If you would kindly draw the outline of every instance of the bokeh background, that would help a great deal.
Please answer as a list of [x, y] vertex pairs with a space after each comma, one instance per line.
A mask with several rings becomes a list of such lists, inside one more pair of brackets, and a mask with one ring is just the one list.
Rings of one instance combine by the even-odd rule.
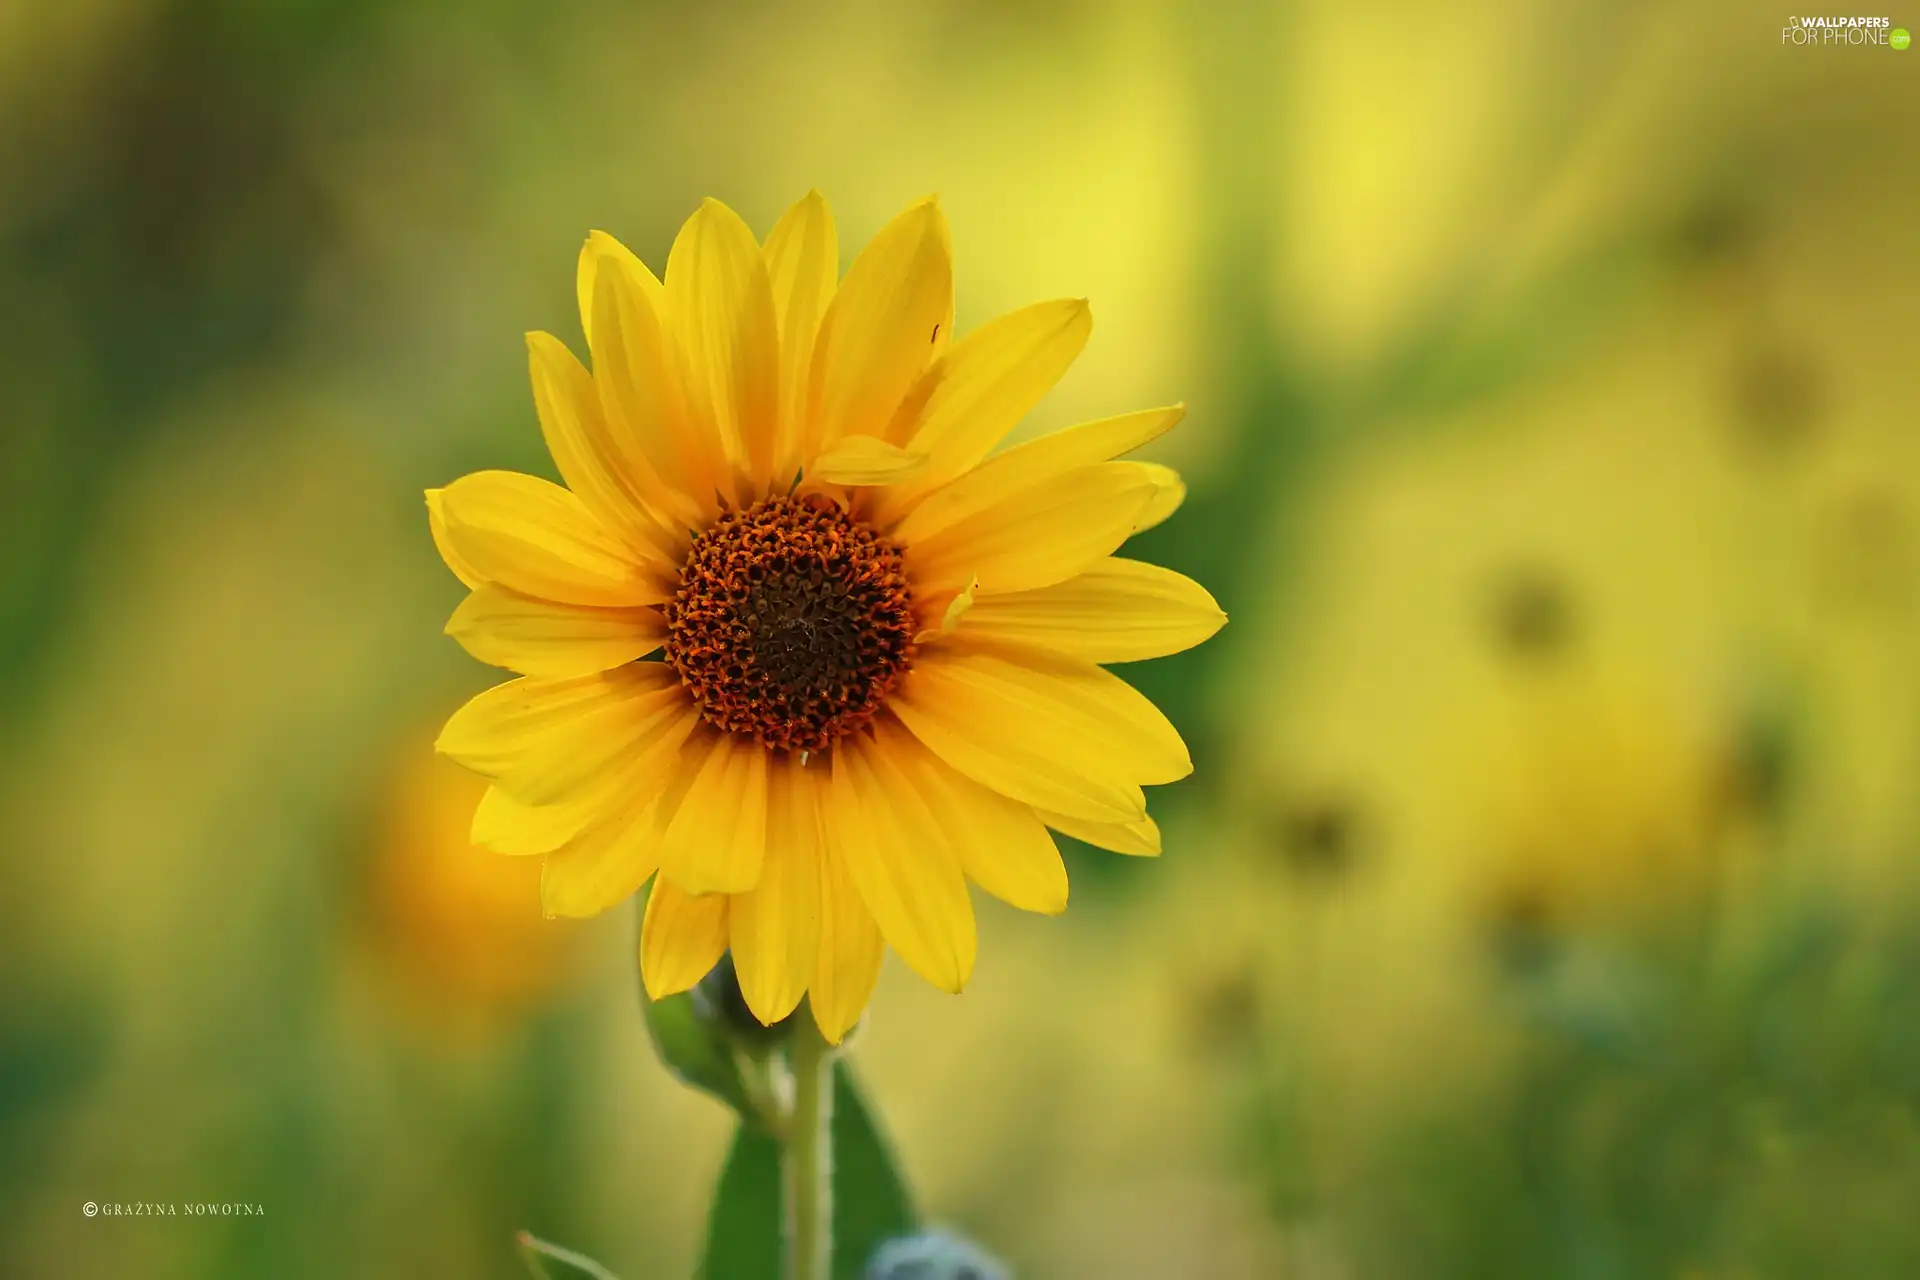
[[[1024, 431], [1183, 397], [1193, 413], [1155, 456], [1186, 471], [1190, 502], [1135, 550], [1205, 580], [1235, 621], [1201, 651], [1124, 672], [1163, 702], [1194, 746], [1198, 775], [1158, 797], [1168, 853], [1148, 863], [1071, 849], [1075, 907], [1057, 922], [988, 907], [974, 986], [956, 1000], [890, 966], [856, 1055], [928, 1211], [984, 1240], [1028, 1277], [1356, 1280], [1362, 1277], [1736, 1277], [1920, 1275], [1920, 458], [1919, 51], [1782, 47], [1783, 13], [1747, 4], [1092, 0], [526, 5], [415, 0], [83, 0], [0, 6], [0, 1269], [14, 1276], [515, 1276], [511, 1233], [525, 1226], [639, 1278], [689, 1275], [729, 1119], [654, 1063], [636, 1011], [631, 911], [579, 925], [540, 920], [533, 869], [467, 846], [475, 783], [428, 752], [438, 719], [493, 677], [439, 633], [461, 590], [431, 551], [419, 492], [481, 466], [547, 472], [524, 378], [523, 329], [576, 337], [572, 262], [588, 229], [610, 229], [658, 267], [681, 218], [716, 194], [762, 229], [809, 186], [833, 200], [846, 255], [911, 198], [939, 191], [954, 228], [961, 327], [1045, 297], [1090, 295], [1098, 324], [1087, 354]], [[257, 1202], [263, 1219], [83, 1219], [83, 1201]]]

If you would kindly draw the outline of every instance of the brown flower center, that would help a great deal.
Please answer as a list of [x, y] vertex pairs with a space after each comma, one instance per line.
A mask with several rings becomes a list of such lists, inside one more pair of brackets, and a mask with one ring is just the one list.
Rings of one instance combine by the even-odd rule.
[[669, 626], [664, 654], [712, 725], [779, 750], [819, 751], [872, 719], [912, 660], [914, 627], [908, 586], [899, 549], [824, 497], [769, 497], [742, 511], [728, 511], [696, 539], [681, 570], [678, 590], [663, 609]]

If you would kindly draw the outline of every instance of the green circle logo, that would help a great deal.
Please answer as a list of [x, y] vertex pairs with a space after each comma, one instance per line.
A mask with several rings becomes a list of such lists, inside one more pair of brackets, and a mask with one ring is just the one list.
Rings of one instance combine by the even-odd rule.
[[1903, 28], [1896, 28], [1889, 33], [1889, 42], [1895, 50], [1904, 50], [1909, 47], [1911, 39], [1909, 32]]

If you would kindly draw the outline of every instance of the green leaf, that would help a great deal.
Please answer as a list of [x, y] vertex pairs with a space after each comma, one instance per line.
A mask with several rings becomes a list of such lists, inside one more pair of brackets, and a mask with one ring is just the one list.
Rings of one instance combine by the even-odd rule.
[[717, 1098], [745, 1119], [759, 1123], [742, 1071], [740, 1057], [725, 1030], [712, 1019], [702, 1017], [691, 993], [681, 993], [655, 1002], [642, 995], [646, 1023], [660, 1059], [679, 1080]]
[[737, 1130], [720, 1177], [709, 1216], [707, 1241], [699, 1276], [704, 1280], [754, 1280], [782, 1275], [782, 1197], [780, 1164], [781, 1144], [771, 1136], [743, 1123]]
[[872, 1115], [848, 1063], [836, 1062], [834, 1117], [834, 1227], [836, 1280], [858, 1280], [870, 1255], [884, 1241], [916, 1230], [919, 1218], [908, 1189], [897, 1168], [891, 1148]]
[[[834, 1280], [858, 1280], [870, 1255], [884, 1241], [915, 1230], [918, 1219], [908, 1189], [900, 1177], [890, 1148], [870, 1112], [848, 1063], [836, 1061], [833, 1132]], [[742, 1124], [726, 1159], [709, 1219], [707, 1244], [700, 1274], [704, 1280], [760, 1280], [781, 1274], [782, 1218], [781, 1145], [775, 1138]]]
[[537, 1280], [575, 1280], [579, 1277], [586, 1277], [590, 1280], [617, 1280], [613, 1273], [590, 1258], [522, 1231], [516, 1237], [517, 1248], [528, 1272]]

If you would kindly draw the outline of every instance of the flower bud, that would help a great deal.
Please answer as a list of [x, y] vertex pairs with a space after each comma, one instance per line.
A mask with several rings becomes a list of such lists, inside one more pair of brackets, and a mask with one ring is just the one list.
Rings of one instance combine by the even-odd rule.
[[738, 982], [735, 966], [729, 950], [691, 992], [693, 1007], [700, 1020], [722, 1032], [725, 1037], [751, 1052], [761, 1052], [786, 1040], [793, 1029], [795, 1014], [769, 1026], [761, 1023], [748, 1006]]
[[886, 1242], [873, 1254], [864, 1273], [864, 1280], [1010, 1280], [1010, 1274], [1003, 1264], [988, 1255], [966, 1238], [946, 1230], [933, 1230]]

